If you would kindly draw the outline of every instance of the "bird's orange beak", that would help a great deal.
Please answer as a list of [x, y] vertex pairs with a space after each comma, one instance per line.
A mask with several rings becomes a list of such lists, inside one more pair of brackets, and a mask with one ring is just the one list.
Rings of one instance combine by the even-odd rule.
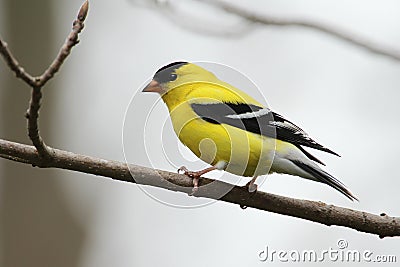
[[155, 92], [161, 94], [165, 91], [164, 90], [160, 84], [160, 83], [155, 80], [153, 80], [141, 91], [144, 92]]

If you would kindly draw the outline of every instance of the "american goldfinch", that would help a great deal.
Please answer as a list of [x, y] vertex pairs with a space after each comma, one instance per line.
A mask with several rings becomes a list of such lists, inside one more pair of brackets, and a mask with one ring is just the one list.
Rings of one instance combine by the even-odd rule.
[[174, 130], [181, 142], [189, 148], [200, 159], [212, 166], [197, 172], [187, 170], [184, 166], [180, 169], [187, 175], [193, 178], [194, 190], [198, 188], [198, 180], [201, 175], [213, 170], [224, 170], [234, 174], [253, 178], [245, 185], [251, 193], [258, 189], [255, 183], [258, 176], [270, 173], [283, 173], [297, 176], [326, 184], [336, 189], [351, 200], [358, 200], [340, 181], [319, 167], [318, 163], [324, 165], [321, 161], [307, 151], [302, 147], [308, 147], [330, 153], [339, 156], [335, 152], [313, 140], [307, 133], [293, 123], [277, 113], [266, 107], [245, 93], [231, 85], [217, 78], [214, 74], [195, 64], [186, 62], [174, 62], [159, 69], [155, 74], [151, 82], [144, 88], [143, 92], [155, 92], [160, 94], [169, 111]]

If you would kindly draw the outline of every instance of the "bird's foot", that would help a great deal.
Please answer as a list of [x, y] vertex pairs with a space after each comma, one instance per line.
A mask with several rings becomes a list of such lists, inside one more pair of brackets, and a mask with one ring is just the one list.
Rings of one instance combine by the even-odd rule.
[[[248, 198], [250, 199], [253, 195], [257, 192], [258, 186], [259, 185], [255, 184], [255, 178], [254, 178], [250, 181], [244, 186], [243, 187], [247, 189], [247, 190], [250, 194]], [[242, 204], [240, 204], [240, 206], [242, 209], [246, 209], [247, 207], [246, 205]]]
[[179, 168], [178, 171], [179, 174], [183, 174], [193, 179], [193, 187], [192, 192], [188, 195], [193, 196], [198, 190], [198, 186], [200, 178], [200, 176], [204, 173], [201, 171], [196, 171], [198, 172], [193, 171], [189, 171], [185, 166], [183, 166]]
[[[243, 187], [246, 188], [249, 193], [248, 199], [251, 199], [257, 191], [258, 187], [257, 184], [256, 184], [249, 182]], [[247, 209], [247, 206], [243, 204], [240, 204], [240, 208], [243, 209]]]
[[249, 193], [256, 193], [258, 189], [258, 185], [251, 181], [249, 182], [244, 186], [247, 188], [247, 189]]
[[[247, 189], [247, 191], [251, 194], [248, 197], [248, 199], [251, 199], [257, 191], [258, 187], [257, 184], [254, 183], [254, 181], [252, 181], [248, 182], [245, 186], [242, 186]], [[247, 206], [243, 204], [240, 204], [240, 208], [245, 209], [247, 209]]]

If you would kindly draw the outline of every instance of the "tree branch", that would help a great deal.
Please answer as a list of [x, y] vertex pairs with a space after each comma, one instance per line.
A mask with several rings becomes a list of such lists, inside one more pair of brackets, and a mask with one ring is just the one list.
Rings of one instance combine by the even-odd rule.
[[28, 127], [28, 135], [36, 148], [40, 156], [44, 158], [48, 158], [52, 156], [51, 150], [47, 147], [39, 133], [38, 120], [42, 94], [41, 89], [58, 71], [65, 60], [70, 53], [71, 49], [78, 43], [78, 36], [84, 27], [84, 21], [88, 12], [88, 0], [86, 0], [81, 7], [79, 11], [76, 19], [73, 23], [73, 28], [52, 64], [45, 70], [43, 74], [37, 77], [32, 76], [21, 67], [7, 46], [7, 44], [0, 39], [0, 54], [2, 55], [10, 69], [15, 72], [16, 77], [20, 78], [32, 87], [31, 94], [31, 98], [29, 102], [29, 107], [26, 113]]
[[[347, 227], [362, 232], [374, 234], [384, 237], [400, 236], [400, 218], [387, 216], [386, 214], [376, 215], [364, 212], [313, 201], [297, 199], [261, 192], [250, 195], [246, 188], [206, 178], [201, 178], [199, 188], [194, 197], [203, 197], [215, 199], [216, 192], [223, 192], [226, 188], [233, 187], [230, 191], [218, 200], [230, 203], [303, 219], [323, 224], [329, 226], [334, 225]], [[185, 193], [192, 193], [192, 179], [185, 175], [133, 165], [115, 161], [101, 159], [56, 149], [52, 149], [54, 153], [51, 160], [45, 160], [39, 156], [34, 147], [0, 139], [0, 157], [18, 162], [31, 164], [43, 168], [57, 168], [71, 170], [89, 174], [98, 175], [120, 181], [152, 186]], [[211, 186], [202, 186], [212, 182]]]
[[18, 62], [12, 54], [10, 50], [8, 48], [8, 44], [0, 39], [0, 53], [3, 57], [10, 69], [15, 72], [17, 78], [19, 78], [26, 82], [27, 84], [31, 86], [35, 86], [36, 85], [35, 80], [35, 78], [28, 73], [20, 66]]
[[70, 53], [72, 49], [75, 45], [79, 43], [78, 37], [79, 33], [83, 30], [84, 26], [84, 22], [87, 16], [89, 5], [88, 0], [86, 0], [82, 5], [79, 11], [76, 19], [73, 23], [73, 27], [71, 32], [64, 43], [55, 59], [49, 67], [41, 76], [37, 78], [37, 87], [43, 87], [58, 71], [61, 66]]
[[400, 60], [400, 50], [396, 50], [388, 47], [385, 47], [355, 34], [339, 28], [319, 22], [303, 19], [287, 19], [270, 16], [256, 14], [233, 5], [227, 2], [216, 0], [196, 0], [212, 5], [225, 11], [243, 18], [251, 22], [267, 25], [282, 26], [295, 26], [307, 28], [319, 31], [352, 44], [359, 47], [367, 50], [370, 52], [388, 57], [396, 60]]
[[20, 78], [33, 88], [40, 88], [44, 86], [54, 75], [59, 69], [67, 57], [74, 46], [79, 42], [78, 37], [79, 33], [83, 30], [84, 26], [84, 21], [86, 18], [88, 12], [89, 4], [88, 0], [85, 0], [80, 9], [77, 16], [76, 20], [74, 20], [72, 30], [56, 57], [49, 67], [46, 69], [42, 75], [36, 77], [32, 76], [26, 71], [20, 65], [9, 49], [7, 43], [0, 39], [0, 53], [3, 57], [10, 69], [15, 72], [17, 78]]
[[[288, 27], [295, 26], [318, 31], [356, 46], [357, 47], [362, 48], [370, 52], [390, 58], [395, 60], [400, 61], [400, 50], [381, 45], [365, 37], [360, 36], [347, 30], [317, 21], [302, 19], [280, 18], [269, 15], [262, 14], [257, 14], [252, 11], [247, 10], [232, 4], [228, 1], [212, 0], [194, 0], [214, 7], [223, 11], [241, 18], [251, 23], [261, 24], [269, 26], [275, 26]], [[215, 25], [212, 25], [212, 31], [207, 31], [203, 28], [191, 27], [193, 19], [191, 16], [190, 21], [185, 21], [181, 26], [187, 29], [197, 32], [201, 32], [226, 37], [226, 35], [219, 32], [215, 32]], [[171, 5], [170, 1], [162, 1], [154, 0], [150, 2], [161, 10], [167, 10], [170, 12], [179, 12]], [[174, 14], [170, 16], [171, 20], [178, 24], [181, 22], [181, 17], [186, 15], [184, 14]], [[238, 35], [245, 33], [244, 29], [239, 28], [240, 31]], [[227, 36], [235, 36], [235, 34], [231, 32], [227, 32]], [[179, 17], [179, 19], [171, 19]]]

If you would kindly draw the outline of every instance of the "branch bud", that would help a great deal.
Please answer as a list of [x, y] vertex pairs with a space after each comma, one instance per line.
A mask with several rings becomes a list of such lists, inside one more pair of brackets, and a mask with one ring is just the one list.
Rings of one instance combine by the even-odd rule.
[[90, 1], [86, 0], [82, 5], [80, 9], [78, 14], [77, 19], [82, 22], [84, 21], [87, 15], [89, 7], [89, 2]]

